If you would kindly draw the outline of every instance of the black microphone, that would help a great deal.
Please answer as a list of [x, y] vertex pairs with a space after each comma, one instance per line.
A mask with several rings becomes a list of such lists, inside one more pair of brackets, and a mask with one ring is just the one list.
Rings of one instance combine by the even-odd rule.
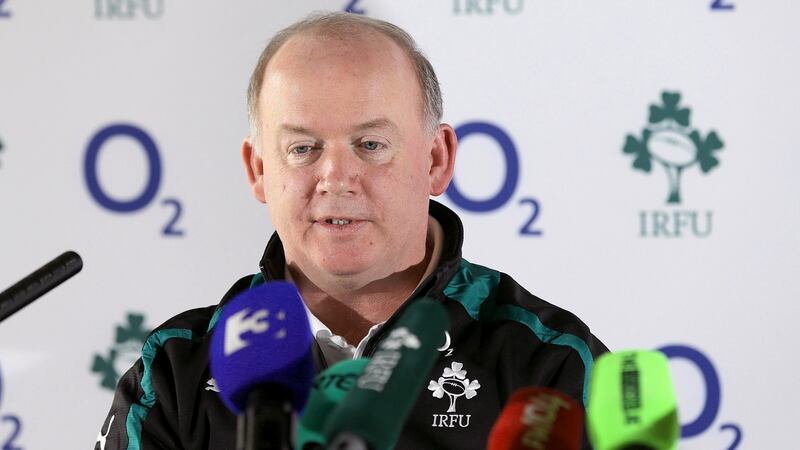
[[83, 264], [81, 257], [75, 251], [67, 251], [46, 264], [6, 290], [0, 293], [0, 322], [13, 314], [81, 271]]

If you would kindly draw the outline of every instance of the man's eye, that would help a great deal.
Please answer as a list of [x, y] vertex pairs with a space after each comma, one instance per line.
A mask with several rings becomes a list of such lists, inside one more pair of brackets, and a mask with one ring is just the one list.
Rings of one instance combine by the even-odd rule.
[[300, 145], [292, 148], [292, 153], [301, 155], [304, 154], [308, 153], [314, 148], [310, 145]]
[[374, 141], [363, 141], [361, 145], [364, 149], [372, 151], [382, 148], [382, 144], [378, 142]]

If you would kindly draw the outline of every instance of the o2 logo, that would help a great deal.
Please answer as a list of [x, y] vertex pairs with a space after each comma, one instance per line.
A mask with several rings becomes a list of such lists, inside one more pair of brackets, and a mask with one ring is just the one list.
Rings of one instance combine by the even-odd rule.
[[[22, 424], [20, 419], [18, 416], [11, 414], [7, 414], [0, 416], [0, 444], [2, 444], [1, 450], [23, 450], [23, 448], [18, 446], [16, 442], [22, 430]], [[2, 404], [2, 392], [3, 386], [2, 379], [2, 375], [0, 372], [0, 407]], [[8, 430], [6, 424], [10, 424], [10, 433]]]
[[[128, 124], [113, 124], [100, 129], [91, 139], [87, 148], [84, 160], [84, 174], [87, 187], [92, 197], [101, 207], [116, 213], [131, 213], [139, 211], [152, 203], [158, 192], [161, 182], [161, 161], [158, 147], [150, 135], [142, 129], [134, 125]], [[132, 139], [138, 143], [145, 154], [148, 162], [148, 170], [146, 186], [140, 194], [131, 200], [122, 200], [113, 198], [105, 192], [99, 183], [97, 161], [101, 151], [107, 148], [106, 143], [113, 137], [126, 137]], [[174, 198], [161, 199], [161, 205], [172, 209], [172, 214], [162, 230], [162, 234], [167, 237], [182, 237], [186, 232], [178, 227], [178, 222], [182, 213], [182, 203]]]
[[[690, 438], [700, 435], [711, 428], [718, 414], [721, 401], [721, 388], [718, 374], [709, 358], [697, 349], [683, 345], [668, 345], [658, 349], [670, 359], [683, 359], [693, 364], [700, 372], [703, 378], [706, 394], [704, 405], [698, 417], [687, 423], [681, 425], [681, 439]], [[718, 428], [722, 432], [730, 432], [733, 436], [733, 440], [726, 450], [733, 450], [738, 448], [742, 439], [742, 431], [739, 425], [731, 423], [725, 423]]]
[[735, 5], [729, 2], [733, 0], [712, 0], [710, 7], [711, 11], [731, 11], [735, 9]]
[[0, 0], [0, 19], [6, 19], [11, 17], [12, 16], [11, 11], [7, 9], [6, 0]]
[[358, 6], [361, 0], [349, 0], [347, 5], [344, 9], [344, 13], [345, 12], [362, 15], [366, 14], [366, 10], [363, 9]]
[[[503, 184], [498, 192], [488, 199], [480, 200], [469, 198], [459, 190], [455, 174], [445, 193], [453, 203], [464, 210], [480, 213], [492, 212], [502, 207], [510, 201], [516, 190], [519, 177], [519, 159], [516, 147], [508, 134], [498, 126], [487, 122], [476, 121], [463, 124], [457, 127], [455, 131], [459, 142], [463, 142], [470, 136], [483, 135], [492, 139], [498, 144], [503, 154], [505, 165], [505, 172]], [[536, 198], [526, 197], [518, 201], [518, 205], [531, 205], [531, 215], [522, 225], [519, 231], [519, 235], [537, 237], [542, 236], [543, 231], [535, 225], [541, 211], [541, 204]]]

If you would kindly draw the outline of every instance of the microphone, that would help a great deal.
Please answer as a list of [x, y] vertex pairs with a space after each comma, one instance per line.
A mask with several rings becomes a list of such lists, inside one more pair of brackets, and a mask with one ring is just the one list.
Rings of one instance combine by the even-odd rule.
[[516, 390], [510, 397], [489, 435], [487, 450], [577, 450], [581, 448], [583, 436], [584, 412], [582, 407], [568, 395], [553, 389], [540, 387], [530, 387]]
[[603, 354], [596, 360], [591, 374], [587, 415], [589, 437], [596, 450], [648, 450], [676, 450], [680, 434], [676, 399], [667, 358], [659, 351], [634, 350]]
[[303, 302], [295, 286], [285, 282], [271, 282], [250, 289], [237, 296], [223, 307], [211, 340], [210, 355], [210, 368], [223, 402], [237, 417], [237, 450], [252, 449], [292, 449], [293, 411], [302, 411], [307, 401], [314, 373], [312, 354], [313, 339]]
[[409, 305], [381, 342], [353, 388], [346, 395], [327, 422], [323, 431], [330, 449], [360, 449], [385, 450], [393, 447], [399, 436], [406, 418], [417, 399], [439, 354], [437, 350], [449, 325], [449, 319], [443, 305], [424, 297]]
[[357, 379], [362, 373], [370, 359], [364, 358], [341, 361], [323, 371], [315, 378], [308, 402], [305, 409], [304, 414], [297, 427], [296, 448], [300, 450], [320, 450], [325, 448], [327, 441], [322, 433], [325, 422], [331, 415], [332, 411], [339, 405], [344, 397], [355, 385]]
[[81, 257], [75, 251], [67, 251], [46, 264], [6, 290], [0, 293], [0, 321], [2, 321], [81, 271], [83, 264]]

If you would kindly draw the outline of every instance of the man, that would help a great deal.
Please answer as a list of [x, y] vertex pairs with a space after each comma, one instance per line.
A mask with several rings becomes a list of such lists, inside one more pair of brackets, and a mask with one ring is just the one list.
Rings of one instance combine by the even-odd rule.
[[[443, 193], [453, 174], [457, 141], [452, 127], [439, 123], [442, 113], [440, 89], [432, 68], [405, 32], [385, 22], [348, 14], [329, 14], [307, 18], [277, 34], [264, 51], [251, 78], [248, 98], [251, 129], [241, 148], [245, 167], [254, 197], [267, 205], [276, 230], [262, 258], [259, 273], [239, 279], [217, 306], [188, 311], [171, 319], [153, 332], [144, 347], [142, 359], [122, 378], [96, 448], [211, 448], [233, 448], [235, 421], [214, 392], [207, 359], [209, 340], [221, 305], [236, 294], [265, 280], [288, 279], [297, 285], [305, 301], [318, 344], [316, 355], [319, 370], [344, 358], [370, 356], [401, 309], [425, 295], [443, 303], [452, 323], [426, 391], [421, 392], [396, 448], [407, 449], [481, 449], [508, 396], [518, 388], [534, 385], [555, 387], [584, 402], [588, 377], [594, 357], [607, 350], [575, 316], [530, 294], [504, 274], [461, 259], [462, 225], [455, 213], [428, 198]], [[461, 382], [471, 394], [452, 398], [443, 387], [443, 378]]]

